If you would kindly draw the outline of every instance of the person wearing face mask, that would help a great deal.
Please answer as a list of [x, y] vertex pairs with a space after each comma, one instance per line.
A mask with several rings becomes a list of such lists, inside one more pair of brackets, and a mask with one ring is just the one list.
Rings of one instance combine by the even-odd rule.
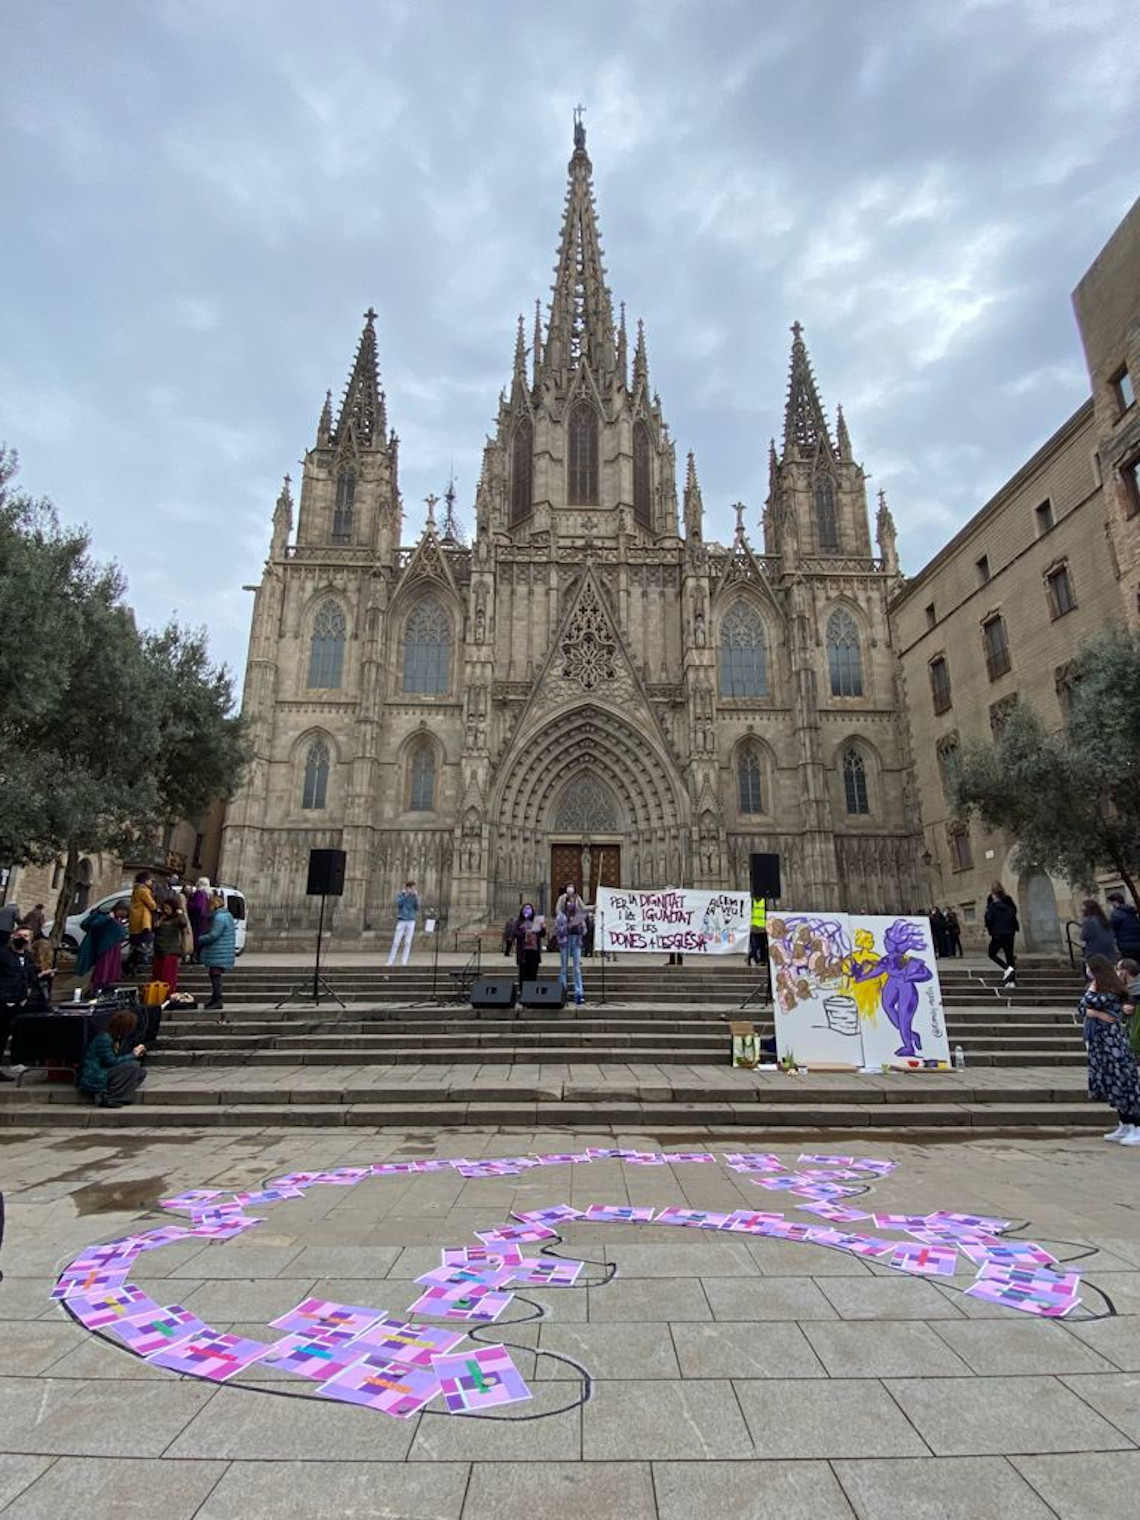
[[521, 982], [536, 980], [541, 959], [541, 951], [544, 923], [542, 916], [536, 914], [532, 903], [522, 904], [516, 923], [515, 936], [515, 949]]
[[[26, 1009], [35, 972], [29, 953], [30, 931], [17, 926], [11, 933], [9, 940], [0, 950], [0, 1058], [1, 1062], [16, 1017]], [[14, 1076], [0, 1070], [0, 1081], [14, 1081]]]
[[573, 884], [567, 884], [565, 891], [560, 898], [555, 920], [556, 937], [561, 957], [561, 978], [563, 987], [569, 990], [568, 972], [573, 969], [573, 990], [575, 1006], [581, 1006], [584, 1002], [581, 966], [581, 956], [586, 927], [586, 913]]

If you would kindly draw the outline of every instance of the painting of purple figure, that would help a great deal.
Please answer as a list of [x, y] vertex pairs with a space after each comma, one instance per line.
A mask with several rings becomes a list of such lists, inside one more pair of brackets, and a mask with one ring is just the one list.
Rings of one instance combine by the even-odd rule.
[[771, 979], [779, 1060], [804, 1065], [837, 1063], [862, 1066], [859, 1005], [851, 989], [849, 970], [852, 953], [851, 926], [846, 913], [771, 912], [768, 924]]
[[867, 946], [852, 958], [851, 977], [856, 985], [872, 983], [878, 986], [877, 1009], [868, 1011], [860, 1018], [865, 1066], [876, 1066], [905, 1059], [934, 1060], [950, 1065], [950, 1053], [930, 924], [925, 916], [854, 915], [850, 916], [854, 940]]

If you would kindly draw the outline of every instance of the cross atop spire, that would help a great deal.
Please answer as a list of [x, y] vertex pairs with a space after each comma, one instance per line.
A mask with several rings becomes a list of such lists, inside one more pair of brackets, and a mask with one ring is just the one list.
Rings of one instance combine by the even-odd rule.
[[802, 325], [797, 321], [792, 324], [793, 343], [791, 354], [784, 434], [784, 459], [796, 454], [812, 456], [821, 443], [829, 453], [834, 453], [826, 419], [819, 398], [814, 377], [804, 341]]
[[366, 313], [364, 326], [334, 432], [335, 441], [340, 444], [352, 437], [358, 446], [366, 447], [374, 442], [384, 443], [387, 426], [384, 398], [380, 386], [375, 328], [376, 312], [371, 306]]

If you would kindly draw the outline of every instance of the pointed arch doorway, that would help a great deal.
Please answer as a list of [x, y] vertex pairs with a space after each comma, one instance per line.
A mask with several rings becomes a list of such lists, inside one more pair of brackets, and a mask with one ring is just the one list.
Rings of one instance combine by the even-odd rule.
[[586, 902], [594, 903], [598, 886], [617, 887], [621, 881], [621, 849], [623, 834], [620, 807], [610, 788], [602, 781], [586, 772], [579, 772], [564, 787], [553, 809], [550, 848], [550, 901], [553, 906], [566, 884], [573, 883]]

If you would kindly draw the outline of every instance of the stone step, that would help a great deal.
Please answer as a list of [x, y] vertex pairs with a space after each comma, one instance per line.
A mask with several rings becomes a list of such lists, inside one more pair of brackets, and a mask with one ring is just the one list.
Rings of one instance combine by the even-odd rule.
[[1106, 1122], [1104, 1111], [1095, 1105], [1068, 1102], [982, 1103], [853, 1103], [826, 1105], [814, 1101], [789, 1105], [722, 1102], [707, 1098], [691, 1103], [641, 1103], [616, 1100], [537, 1102], [480, 1101], [445, 1103], [412, 1101], [405, 1097], [392, 1103], [258, 1105], [144, 1103], [116, 1110], [58, 1103], [0, 1106], [0, 1127], [106, 1130], [153, 1127], [191, 1129], [206, 1127], [263, 1129], [287, 1127], [422, 1128], [435, 1136], [442, 1127], [553, 1129], [572, 1125], [603, 1133], [615, 1128], [663, 1137], [728, 1130], [736, 1140], [773, 1132], [825, 1130], [828, 1134], [901, 1132], [912, 1138], [929, 1131], [941, 1136], [1095, 1130]]
[[[397, 1047], [381, 1050], [362, 1050], [333, 1047], [323, 1043], [277, 1050], [200, 1044], [191, 1049], [161, 1048], [154, 1056], [155, 1063], [171, 1066], [410, 1065], [487, 1064], [628, 1064], [639, 1061], [654, 1064], [728, 1065], [725, 1046], [678, 1046], [665, 1048], [606, 1045], [522, 1046], [489, 1042], [475, 1047]], [[1038, 1045], [1014, 1049], [971, 1044], [965, 1049], [968, 1065], [1028, 1067], [1046, 1065], [1083, 1066], [1086, 1058], [1082, 1045]]]

